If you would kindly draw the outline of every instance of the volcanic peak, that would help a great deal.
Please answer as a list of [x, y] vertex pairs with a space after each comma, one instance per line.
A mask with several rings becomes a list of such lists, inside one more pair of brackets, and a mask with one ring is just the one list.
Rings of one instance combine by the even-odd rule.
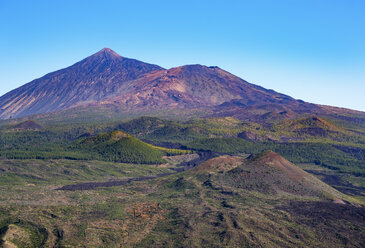
[[104, 48], [102, 49], [96, 53], [90, 56], [91, 58], [96, 57], [105, 58], [107, 60], [120, 59], [124, 58], [117, 53], [111, 49], [109, 48]]

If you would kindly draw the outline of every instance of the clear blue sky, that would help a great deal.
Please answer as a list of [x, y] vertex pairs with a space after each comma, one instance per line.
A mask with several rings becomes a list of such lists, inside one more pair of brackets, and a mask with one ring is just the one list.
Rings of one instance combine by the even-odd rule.
[[0, 95], [24, 84], [49, 72], [66, 67], [96, 52], [104, 47], [109, 47], [121, 55], [160, 65], [166, 68], [187, 64], [216, 65], [235, 74], [248, 81], [310, 102], [351, 108], [365, 111], [365, 0], [359, 0], [231, 0], [220, 1], [210, 0], [158, 1], [125, 1], [59, 0], [33, 1], [0, 0]]

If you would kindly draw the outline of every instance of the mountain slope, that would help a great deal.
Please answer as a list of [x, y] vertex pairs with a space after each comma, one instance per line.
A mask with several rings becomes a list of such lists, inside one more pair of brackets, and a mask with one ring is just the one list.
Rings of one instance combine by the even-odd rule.
[[117, 102], [128, 107], [146, 108], [144, 106], [155, 107], [201, 107], [216, 106], [235, 99], [239, 99], [244, 106], [267, 103], [274, 103], [287, 104], [293, 102], [297, 102], [293, 98], [249, 83], [217, 67], [210, 67], [199, 65], [187, 65], [166, 70], [158, 71], [148, 74], [146, 74], [139, 78], [124, 85], [125, 89], [123, 90], [124, 94], [110, 99], [109, 102]]
[[[233, 109], [237, 112], [236, 108], [243, 109], [248, 109], [253, 106], [264, 106], [271, 111], [273, 105], [281, 111], [286, 110], [296, 113], [298, 109], [312, 109], [316, 106], [302, 102], [285, 95], [249, 83], [217, 67], [210, 67], [199, 65], [187, 65], [166, 70], [158, 66], [122, 57], [117, 54], [110, 49], [106, 48], [97, 53], [67, 68], [48, 74], [6, 94], [0, 98], [0, 118], [4, 119], [68, 109], [70, 108], [83, 110], [102, 109], [106, 106], [113, 109], [117, 112], [137, 113], [141, 111], [172, 109], [202, 109], [205, 114], [214, 113], [224, 115]], [[267, 110], [259, 112], [265, 114]]]
[[117, 54], [107, 47], [97, 53], [67, 68], [50, 73], [0, 97], [0, 118], [9, 118], [55, 111], [91, 102], [99, 101], [111, 95], [125, 82], [136, 78], [146, 73], [163, 69], [159, 66], [149, 64], [132, 59], [122, 57]]

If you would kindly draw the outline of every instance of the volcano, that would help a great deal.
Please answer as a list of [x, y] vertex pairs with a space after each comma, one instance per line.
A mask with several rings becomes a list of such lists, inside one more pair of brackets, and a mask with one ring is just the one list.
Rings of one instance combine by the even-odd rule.
[[135, 114], [139, 112], [160, 111], [178, 109], [190, 110], [199, 109], [205, 114], [219, 116], [234, 116], [240, 119], [269, 118], [289, 118], [302, 113], [317, 113], [324, 111], [321, 106], [304, 102], [283, 94], [250, 83], [216, 66], [187, 65], [169, 69], [165, 69], [159, 66], [120, 56], [108, 47], [69, 67], [48, 74], [32, 81], [0, 97], [0, 119], [14, 118], [63, 110], [89, 107], [94, 108], [110, 105], [119, 111]]

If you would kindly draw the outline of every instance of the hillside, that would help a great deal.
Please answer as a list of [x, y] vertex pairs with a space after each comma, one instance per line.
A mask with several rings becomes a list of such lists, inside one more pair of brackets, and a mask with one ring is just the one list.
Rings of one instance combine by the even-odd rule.
[[240, 165], [226, 172], [224, 175], [220, 176], [220, 181], [227, 185], [236, 187], [248, 190], [252, 190], [267, 194], [289, 194], [301, 196], [313, 196], [321, 198], [342, 200], [346, 199], [346, 196], [333, 189], [321, 181], [290, 162], [278, 154], [271, 151], [266, 151], [246, 160], [243, 160]]
[[162, 148], [154, 146], [141, 141], [130, 135], [122, 131], [113, 131], [108, 133], [102, 134], [88, 138], [83, 139], [75, 145], [75, 149], [96, 154], [102, 160], [108, 161], [141, 164], [157, 164], [167, 162], [161, 157], [168, 155], [173, 155], [186, 153], [186, 151], [169, 149]]

